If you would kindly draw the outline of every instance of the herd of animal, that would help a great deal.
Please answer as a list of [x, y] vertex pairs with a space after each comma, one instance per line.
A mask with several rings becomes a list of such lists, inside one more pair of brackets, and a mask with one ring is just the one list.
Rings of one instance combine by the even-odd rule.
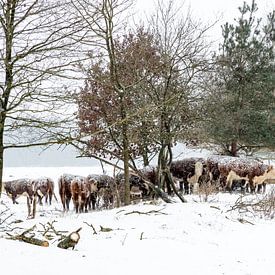
[[193, 192], [197, 191], [200, 186], [208, 184], [214, 186], [219, 190], [231, 192], [238, 189], [244, 192], [265, 192], [267, 183], [275, 183], [275, 170], [273, 166], [265, 164], [261, 161], [250, 158], [243, 158], [223, 156], [213, 156], [206, 159], [200, 158], [191, 158], [172, 162], [170, 168], [173, 176], [179, 179], [180, 185], [179, 189], [187, 194]]
[[[219, 190], [226, 190], [231, 191], [239, 189], [243, 192], [265, 192], [266, 183], [275, 183], [275, 169], [271, 166], [267, 165], [260, 161], [254, 159], [214, 156], [206, 159], [200, 158], [190, 158], [174, 161], [170, 164], [170, 171], [174, 179], [178, 184], [178, 190], [185, 194], [189, 194], [198, 192], [199, 188], [206, 185], [213, 186]], [[113, 206], [115, 199], [119, 199], [120, 203], [124, 203], [124, 195], [125, 190], [124, 181], [124, 174], [119, 174], [114, 178], [107, 175], [95, 175], [91, 174], [86, 177], [67, 174], [62, 174], [58, 180], [58, 189], [60, 198], [64, 212], [69, 210], [70, 202], [73, 201], [74, 207], [76, 213], [86, 212], [99, 207], [100, 200], [105, 208]], [[43, 197], [51, 205], [53, 196], [57, 200], [54, 190], [54, 181], [49, 178], [45, 177], [37, 179], [20, 179], [4, 182], [4, 188], [6, 192], [11, 198], [13, 203], [17, 203], [16, 199], [19, 195], [26, 194], [28, 205], [37, 200], [41, 205]], [[153, 167], [148, 167], [141, 170], [137, 173], [130, 174], [130, 195], [132, 199], [137, 198], [151, 198], [155, 195], [152, 186], [158, 186], [157, 168]], [[169, 193], [169, 189], [164, 191]]]

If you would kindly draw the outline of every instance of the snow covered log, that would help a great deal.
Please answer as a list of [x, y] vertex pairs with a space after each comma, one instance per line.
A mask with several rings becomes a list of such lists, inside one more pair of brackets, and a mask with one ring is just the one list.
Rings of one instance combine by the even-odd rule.
[[77, 244], [80, 238], [80, 236], [79, 231], [83, 228], [79, 228], [79, 229], [71, 233], [66, 237], [59, 242], [57, 246], [58, 247], [64, 249], [66, 249], [70, 248], [74, 249], [76, 244]]

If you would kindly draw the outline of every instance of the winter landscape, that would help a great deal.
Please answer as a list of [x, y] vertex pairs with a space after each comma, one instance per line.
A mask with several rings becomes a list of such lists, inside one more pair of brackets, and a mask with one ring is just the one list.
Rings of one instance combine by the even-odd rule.
[[[26, 198], [22, 196], [18, 200], [19, 204], [13, 204], [10, 198], [3, 193], [0, 202], [0, 256], [3, 270], [13, 275], [30, 273], [35, 274], [74, 274], [82, 272], [89, 272], [97, 274], [174, 274], [178, 273], [193, 274], [248, 274], [255, 275], [260, 274], [271, 275], [275, 272], [274, 205], [271, 213], [253, 207], [242, 208], [240, 202], [246, 202], [255, 203], [270, 195], [275, 186], [269, 185], [265, 194], [247, 194], [243, 196], [238, 192], [233, 193], [221, 192], [210, 195], [205, 202], [205, 195], [184, 195], [188, 203], [181, 203], [175, 196], [172, 203], [165, 203], [161, 199], [146, 201], [138, 200], [128, 206], [110, 209], [99, 209], [88, 213], [76, 214], [71, 203], [71, 210], [64, 214], [56, 185], [55, 190], [58, 202], [54, 200], [52, 205], [37, 206], [37, 214], [35, 219], [26, 220], [27, 213]], [[32, 178], [44, 176], [51, 177], [56, 183], [59, 176], [63, 173], [69, 173], [85, 176], [91, 173], [101, 173], [101, 167], [7, 167], [4, 171], [4, 180], [28, 177]], [[66, 250], [56, 247], [60, 236], [55, 234], [51, 228], [62, 234], [66, 235], [80, 228], [80, 239], [74, 250], [70, 249]], [[9, 236], [19, 234], [35, 226], [31, 233], [35, 233], [35, 237], [42, 240], [48, 240], [50, 247], [42, 247], [15, 240], [8, 240]], [[182, 152], [185, 157], [196, 156], [206, 156], [209, 152], [201, 150], [188, 150]], [[110, 168], [107, 173], [112, 173]]]
[[275, 275], [275, 121], [274, 102], [275, 16], [274, 3], [269, 0], [206, 0], [15, 0], [0, 0], [0, 262], [1, 274], [18, 275], [80, 274], [113, 275], [169, 274], [206, 275]]

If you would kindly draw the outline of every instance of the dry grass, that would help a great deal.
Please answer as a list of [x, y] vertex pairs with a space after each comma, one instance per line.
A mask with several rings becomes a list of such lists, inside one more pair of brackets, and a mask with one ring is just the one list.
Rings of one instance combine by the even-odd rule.
[[199, 198], [200, 196], [200, 201], [207, 202], [209, 202], [210, 197], [212, 197], [216, 195], [219, 191], [218, 192], [218, 187], [214, 184], [206, 183], [201, 185], [200, 186], [198, 192]]

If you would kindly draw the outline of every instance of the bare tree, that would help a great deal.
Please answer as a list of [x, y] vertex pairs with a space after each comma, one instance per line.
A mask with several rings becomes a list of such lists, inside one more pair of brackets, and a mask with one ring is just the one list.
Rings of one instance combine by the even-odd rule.
[[[93, 62], [87, 73], [88, 78], [79, 102], [81, 132], [92, 135], [92, 143], [86, 142], [87, 147], [91, 149], [101, 148], [103, 158], [108, 151], [112, 156], [119, 157], [122, 152], [125, 171], [127, 171], [132, 155], [132, 145], [147, 149], [149, 144], [153, 144], [155, 151], [159, 150], [158, 164], [160, 188], [166, 188], [170, 193], [172, 188], [184, 202], [182, 197], [178, 194], [171, 176], [169, 166], [172, 159], [172, 147], [174, 142], [178, 140], [180, 134], [192, 125], [192, 115], [196, 107], [194, 103], [198, 94], [194, 90], [198, 86], [200, 74], [207, 68], [206, 56], [207, 48], [204, 42], [204, 35], [209, 27], [199, 27], [200, 23], [194, 23], [188, 13], [186, 18], [180, 19], [173, 6], [173, 2], [158, 2], [157, 14], [153, 18], [144, 40], [140, 44], [136, 43], [142, 37], [132, 35], [126, 36], [124, 31], [119, 34], [124, 38], [114, 38], [115, 19], [114, 14], [121, 14], [109, 9], [111, 3], [117, 8], [119, 3], [128, 3], [128, 1], [100, 1], [100, 5], [95, 6], [91, 4], [85, 8], [77, 6], [79, 12], [85, 20], [89, 20], [91, 30], [106, 43], [98, 43], [99, 48], [104, 49], [109, 59], [104, 59], [105, 55], [101, 54], [98, 60], [99, 50], [92, 53], [90, 57]], [[91, 156], [99, 157], [89, 152], [83, 152]], [[127, 184], [128, 172], [125, 172], [125, 179]], [[109, 133], [103, 139], [102, 132]], [[111, 153], [109, 148], [116, 148]], [[119, 135], [121, 139], [113, 139]], [[93, 13], [86, 12], [94, 9]], [[150, 57], [145, 55], [150, 52]], [[101, 14], [101, 17], [94, 14]], [[143, 60], [147, 60], [143, 65]], [[142, 143], [147, 145], [142, 147]], [[135, 134], [136, 140], [132, 134]]]
[[[166, 185], [169, 194], [172, 188], [177, 193], [171, 176], [169, 167], [172, 160], [172, 145], [182, 137], [187, 141], [190, 137], [188, 133], [194, 122], [196, 111], [196, 103], [199, 94], [200, 76], [207, 68], [207, 57], [208, 47], [205, 42], [205, 35], [207, 31], [211, 26], [204, 26], [199, 22], [193, 21], [190, 12], [184, 15], [180, 13], [184, 10], [174, 5], [174, 1], [165, 1], [159, 0], [157, 3], [156, 11], [151, 20], [150, 25], [153, 33], [159, 45], [163, 64], [163, 68], [161, 77], [150, 79], [150, 85], [149, 94], [152, 101], [157, 109], [158, 127], [156, 133], [156, 139], [160, 146], [158, 157], [158, 173], [160, 187], [162, 188]], [[181, 198], [182, 202], [185, 199]]]
[[3, 153], [5, 149], [63, 142], [67, 140], [65, 132], [53, 138], [53, 132], [58, 133], [63, 122], [68, 122], [68, 118], [72, 113], [68, 107], [64, 108], [64, 101], [70, 102], [69, 94], [66, 94], [66, 79], [72, 79], [71, 67], [76, 60], [72, 54], [78, 39], [72, 39], [79, 31], [79, 22], [68, 10], [68, 1], [22, 0], [0, 0], [0, 36], [1, 40], [0, 55], [0, 129], [0, 191], [2, 184], [3, 160]]
[[[74, 4], [75, 9], [87, 26], [89, 35], [93, 39], [84, 41], [87, 45], [94, 44], [93, 54], [98, 54], [103, 57], [100, 62], [106, 62], [108, 68], [101, 69], [98, 65], [94, 67], [100, 74], [102, 83], [95, 81], [90, 85], [95, 93], [105, 93], [107, 104], [109, 103], [110, 110], [103, 108], [102, 112], [110, 112], [105, 115], [105, 122], [96, 121], [102, 126], [107, 125], [107, 130], [113, 137], [113, 145], [118, 147], [121, 153], [122, 157], [125, 181], [125, 204], [130, 204], [129, 167], [130, 155], [129, 148], [130, 144], [129, 137], [129, 133], [128, 108], [127, 104], [129, 87], [125, 86], [119, 73], [118, 62], [118, 58], [115, 47], [115, 33], [124, 25], [117, 20], [123, 21], [122, 17], [127, 9], [132, 5], [132, 0], [107, 0], [93, 1], [77, 0]], [[115, 137], [115, 130], [108, 126], [114, 117], [120, 126], [120, 137], [121, 145]], [[93, 147], [98, 141], [95, 137]], [[93, 61], [93, 55], [89, 54]], [[95, 136], [96, 133], [90, 133]]]

